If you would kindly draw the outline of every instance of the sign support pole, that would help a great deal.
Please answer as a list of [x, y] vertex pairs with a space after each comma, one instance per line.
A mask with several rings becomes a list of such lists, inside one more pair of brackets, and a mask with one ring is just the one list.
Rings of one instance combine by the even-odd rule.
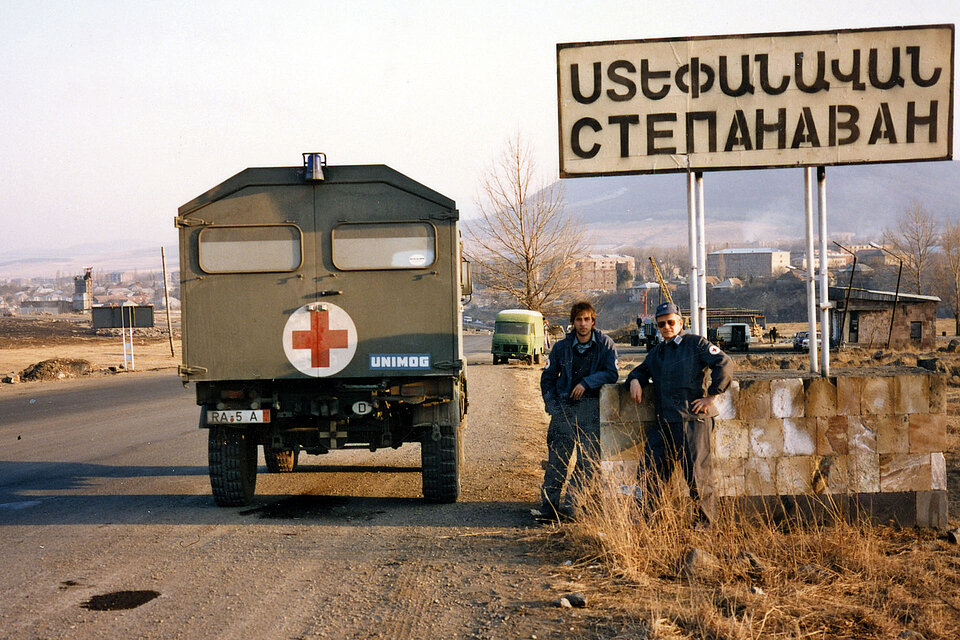
[[693, 171], [687, 171], [688, 227], [688, 248], [690, 268], [688, 280], [689, 298], [690, 298], [689, 309], [691, 324], [690, 328], [692, 333], [700, 335], [699, 318], [699, 295], [697, 259], [697, 232], [696, 178]]
[[698, 246], [698, 281], [699, 321], [700, 335], [707, 337], [707, 316], [706, 277], [705, 233], [704, 212], [704, 195], [703, 172], [696, 172], [697, 196], [697, 210], [698, 222], [697, 226]]
[[123, 363], [123, 368], [125, 372], [128, 368], [127, 365], [128, 360], [127, 355], [127, 350], [126, 333], [125, 322], [123, 312], [123, 306], [121, 305], [119, 309], [120, 313], [121, 325], [121, 339], [122, 343]]
[[164, 283], [164, 290], [166, 313], [166, 319], [171, 357], [175, 357], [174, 344], [172, 334], [172, 328], [170, 314], [170, 307], [169, 290], [167, 276], [164, 247], [161, 245], [161, 254], [162, 268]]
[[830, 376], [830, 325], [829, 312], [830, 308], [828, 275], [826, 201], [825, 167], [820, 165], [817, 169], [818, 197], [819, 245], [820, 261], [820, 299], [822, 344], [821, 349], [821, 376], [826, 377]]
[[812, 373], [819, 373], [817, 333], [816, 300], [814, 266], [813, 192], [812, 181], [813, 168], [805, 167], [804, 172], [804, 196], [806, 231], [806, 243], [807, 275], [806, 280], [810, 369]]

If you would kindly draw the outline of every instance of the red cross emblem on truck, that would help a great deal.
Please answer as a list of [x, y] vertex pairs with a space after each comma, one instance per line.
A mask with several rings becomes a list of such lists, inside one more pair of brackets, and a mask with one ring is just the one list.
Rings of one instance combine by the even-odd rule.
[[311, 349], [311, 367], [330, 367], [330, 349], [344, 349], [348, 347], [348, 331], [341, 329], [331, 329], [329, 325], [330, 320], [328, 309], [310, 311], [310, 330], [292, 332], [292, 349]]
[[322, 377], [334, 375], [346, 368], [353, 361], [358, 345], [358, 336], [356, 326], [348, 312], [340, 306], [330, 303], [311, 303], [302, 306], [291, 314], [284, 326], [282, 339], [283, 351], [288, 361], [300, 372], [309, 376]]

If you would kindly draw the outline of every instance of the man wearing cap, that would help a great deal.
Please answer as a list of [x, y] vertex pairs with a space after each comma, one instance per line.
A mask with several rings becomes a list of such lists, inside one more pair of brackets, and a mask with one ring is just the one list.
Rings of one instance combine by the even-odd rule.
[[[586, 485], [599, 461], [599, 397], [601, 386], [618, 380], [617, 356], [613, 340], [596, 329], [596, 311], [589, 302], [578, 302], [571, 307], [570, 318], [572, 329], [565, 338], [556, 342], [551, 350], [541, 377], [541, 390], [546, 412], [551, 416], [547, 435], [548, 461], [541, 490], [541, 517], [549, 519], [574, 517], [573, 498]], [[577, 453], [576, 464], [566, 496], [561, 503], [561, 496], [571, 458], [575, 449]]]
[[734, 365], [731, 358], [703, 337], [683, 331], [683, 319], [674, 303], [668, 302], [657, 306], [656, 319], [662, 341], [650, 350], [643, 362], [629, 373], [626, 382], [633, 401], [640, 403], [642, 396], [642, 387], [652, 384], [657, 425], [646, 433], [640, 471], [645, 474], [646, 503], [648, 507], [658, 494], [660, 487], [668, 481], [675, 466], [679, 461], [692, 497], [698, 504], [698, 523], [708, 524], [713, 516], [713, 472], [710, 446], [713, 418], [718, 414], [713, 400], [731, 384]]

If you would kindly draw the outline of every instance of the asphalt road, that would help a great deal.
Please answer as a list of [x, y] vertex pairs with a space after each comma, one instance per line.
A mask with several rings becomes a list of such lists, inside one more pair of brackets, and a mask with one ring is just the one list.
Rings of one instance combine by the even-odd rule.
[[0, 638], [226, 638], [249, 637], [303, 638], [564, 637], [584, 631], [586, 622], [552, 607], [561, 560], [548, 560], [531, 535], [529, 509], [537, 499], [545, 424], [533, 368], [483, 366], [469, 370], [471, 407], [464, 435], [466, 456], [461, 501], [452, 505], [427, 504], [420, 498], [419, 445], [377, 452], [354, 450], [301, 458], [301, 468], [293, 474], [267, 474], [261, 457], [256, 502], [248, 508], [218, 509], [211, 498], [206, 463], [206, 431], [198, 429], [193, 392], [169, 372], [26, 384], [0, 389], [0, 567]]

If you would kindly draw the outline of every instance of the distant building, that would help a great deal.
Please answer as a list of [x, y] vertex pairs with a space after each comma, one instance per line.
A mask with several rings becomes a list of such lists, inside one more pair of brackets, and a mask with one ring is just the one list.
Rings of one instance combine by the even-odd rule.
[[25, 300], [21, 303], [21, 310], [23, 314], [48, 314], [55, 315], [71, 313], [73, 305], [72, 300], [53, 298], [51, 299], [37, 298]]
[[579, 288], [583, 291], [593, 290], [612, 291], [617, 289], [618, 281], [626, 274], [635, 274], [636, 260], [632, 256], [601, 254], [596, 255], [590, 255], [576, 260], [574, 264], [575, 277], [579, 279]]
[[712, 285], [711, 289], [726, 290], [739, 288], [743, 287], [743, 282], [738, 278], [727, 278]]
[[[848, 253], [840, 251], [833, 251], [827, 250], [827, 270], [842, 268], [852, 263], [853, 256]], [[791, 260], [790, 265], [803, 269], [807, 268], [806, 250], [790, 251]], [[814, 269], [819, 269], [820, 263], [819, 251], [814, 251], [813, 261]]]
[[716, 276], [721, 279], [733, 277], [741, 278], [750, 277], [765, 277], [774, 276], [786, 271], [790, 264], [790, 252], [767, 248], [730, 248], [712, 252], [707, 255], [707, 274]]
[[913, 346], [925, 349], [934, 348], [936, 343], [936, 312], [940, 297], [851, 288], [848, 297], [846, 287], [829, 287], [829, 299], [835, 303], [831, 313], [831, 337], [835, 342], [839, 336], [844, 344], [873, 348], [887, 345], [889, 339], [891, 348], [900, 349]]
[[92, 294], [92, 269], [87, 268], [83, 276], [74, 276], [74, 291], [72, 303], [72, 310], [76, 312], [83, 312], [91, 310], [93, 297]]
[[898, 259], [880, 248], [866, 248], [855, 252], [859, 264], [864, 264], [873, 267], [894, 266], [899, 264]]

